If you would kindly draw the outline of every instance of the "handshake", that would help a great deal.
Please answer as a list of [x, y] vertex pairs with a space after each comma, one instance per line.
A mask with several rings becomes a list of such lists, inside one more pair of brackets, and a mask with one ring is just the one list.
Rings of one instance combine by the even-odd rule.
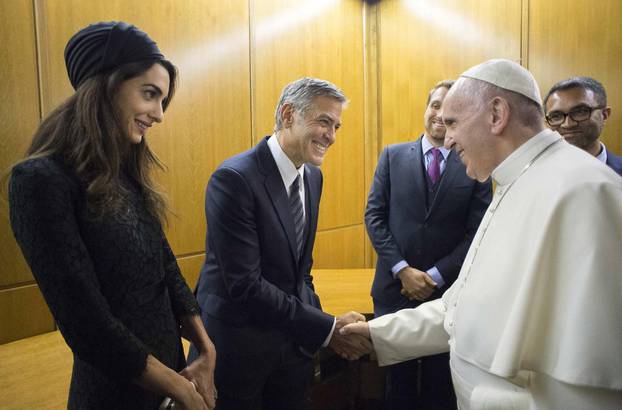
[[363, 315], [356, 312], [352, 311], [337, 317], [334, 331], [328, 345], [331, 348], [342, 357], [348, 360], [357, 360], [363, 355], [371, 353], [373, 346], [371, 341], [368, 323]]

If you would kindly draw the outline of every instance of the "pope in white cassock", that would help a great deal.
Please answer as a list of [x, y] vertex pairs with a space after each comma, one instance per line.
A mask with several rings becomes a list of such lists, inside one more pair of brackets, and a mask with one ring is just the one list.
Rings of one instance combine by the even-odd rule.
[[593, 157], [565, 142], [557, 132], [545, 129], [539, 89], [531, 73], [516, 63], [506, 60], [490, 60], [466, 71], [446, 95], [442, 114], [446, 127], [445, 147], [454, 149], [466, 165], [469, 176], [484, 182], [491, 174], [497, 185], [495, 194], [476, 234], [457, 280], [442, 298], [369, 321], [346, 326], [341, 333], [358, 333], [370, 336], [381, 366], [448, 351], [459, 409], [622, 409], [622, 178]]

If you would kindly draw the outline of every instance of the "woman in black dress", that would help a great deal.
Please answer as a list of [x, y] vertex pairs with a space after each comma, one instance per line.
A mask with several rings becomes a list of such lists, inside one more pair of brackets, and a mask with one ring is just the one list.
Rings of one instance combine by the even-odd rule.
[[[162, 229], [166, 208], [162, 195], [155, 188], [149, 173], [153, 166], [162, 166], [147, 145], [145, 134], [152, 125], [161, 121], [175, 90], [176, 68], [164, 58], [151, 38], [134, 26], [119, 21], [89, 25], [74, 35], [64, 49], [69, 78], [76, 92], [47, 117], [36, 132], [25, 159], [13, 167], [9, 184], [10, 220], [16, 238], [64, 338], [73, 352], [74, 360], [68, 407], [72, 409], [157, 409], [165, 396], [173, 398], [180, 409], [214, 408], [216, 393], [213, 382], [215, 350], [200, 320], [198, 305], [183, 278]], [[201, 359], [186, 368], [180, 336], [186, 337], [201, 349]]]

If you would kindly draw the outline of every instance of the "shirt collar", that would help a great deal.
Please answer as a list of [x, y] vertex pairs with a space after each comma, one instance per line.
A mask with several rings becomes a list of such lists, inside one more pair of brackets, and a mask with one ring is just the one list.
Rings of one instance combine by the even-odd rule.
[[607, 153], [605, 145], [601, 142], [600, 143], [601, 147], [601, 151], [600, 152], [596, 157], [598, 160], [606, 164], [607, 162]]
[[533, 160], [537, 155], [553, 142], [562, 138], [558, 133], [549, 129], [545, 129], [534, 136], [521, 145], [514, 151], [492, 171], [492, 178], [501, 186], [507, 185], [513, 181], [519, 176], [526, 164]]
[[267, 141], [268, 146], [276, 163], [287, 191], [299, 174], [301, 177], [301, 182], [304, 178], [304, 164], [299, 168], [297, 170], [294, 164], [285, 153], [281, 147], [275, 133]]
[[[433, 148], [436, 146], [432, 145], [425, 134], [421, 137], [422, 143], [422, 152], [424, 156]], [[446, 160], [448, 155], [449, 155], [450, 150], [447, 149], [443, 146], [439, 147], [435, 148], [438, 148], [442, 154], [444, 160]]]

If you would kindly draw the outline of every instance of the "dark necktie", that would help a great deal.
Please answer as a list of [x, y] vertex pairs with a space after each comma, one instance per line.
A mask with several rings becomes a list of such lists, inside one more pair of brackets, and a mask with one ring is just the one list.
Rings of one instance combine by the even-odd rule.
[[297, 257], [299, 258], [302, 252], [303, 238], [304, 227], [305, 221], [304, 223], [303, 205], [301, 199], [299, 190], [301, 177], [299, 174], [292, 184], [290, 188], [289, 203], [293, 217], [296, 237], [296, 241], [298, 253]]
[[440, 177], [440, 171], [441, 153], [438, 148], [432, 148], [431, 150], [432, 158], [428, 165], [427, 171], [431, 181], [434, 185]]

